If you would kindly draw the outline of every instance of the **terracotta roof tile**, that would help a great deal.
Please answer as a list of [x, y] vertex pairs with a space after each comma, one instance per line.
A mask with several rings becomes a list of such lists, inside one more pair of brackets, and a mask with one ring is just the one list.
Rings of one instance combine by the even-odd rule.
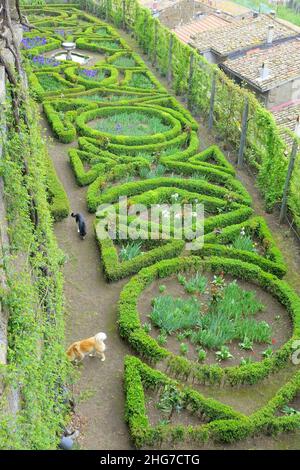
[[[236, 59], [226, 61], [222, 66], [224, 70], [233, 73], [254, 86], [263, 92], [271, 89], [283, 83], [294, 79], [300, 76], [300, 40], [294, 39], [289, 41], [263, 49], [252, 51]], [[260, 69], [263, 63], [269, 72], [268, 77], [263, 80], [260, 77]]]
[[217, 31], [215, 30], [197, 34], [195, 39], [192, 42], [193, 46], [197, 48], [201, 52], [211, 50], [223, 56], [227, 56], [231, 53], [260, 45], [266, 43], [268, 28], [269, 24], [274, 26], [273, 33], [273, 40], [295, 36], [296, 32], [294, 30], [266, 15], [260, 15], [256, 18], [249, 18], [231, 23], [228, 26], [221, 28]]
[[192, 37], [196, 34], [200, 32], [212, 30], [218, 29], [216, 28], [227, 26], [229, 22], [215, 15], [211, 14], [212, 15], [204, 15], [196, 20], [193, 21], [187, 24], [183, 25], [177, 27], [173, 30], [179, 38], [185, 43], [189, 43]]
[[297, 116], [300, 115], [300, 103], [298, 99], [298, 102], [289, 105], [282, 108], [277, 111], [273, 112], [276, 122], [280, 130], [280, 132], [283, 138], [290, 148], [292, 145], [293, 139], [286, 131], [287, 128], [294, 132], [296, 121]]

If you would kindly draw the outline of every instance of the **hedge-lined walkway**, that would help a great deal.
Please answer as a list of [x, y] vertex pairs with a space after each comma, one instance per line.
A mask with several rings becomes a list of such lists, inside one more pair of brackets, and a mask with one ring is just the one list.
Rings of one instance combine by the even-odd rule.
[[[55, 225], [55, 233], [60, 247], [67, 257], [64, 271], [66, 307], [68, 314], [66, 321], [66, 346], [75, 340], [88, 337], [99, 331], [104, 331], [108, 334], [107, 347], [107, 360], [103, 363], [96, 359], [87, 358], [80, 369], [79, 379], [74, 388], [74, 397], [76, 405], [76, 412], [82, 420], [82, 433], [79, 438], [79, 443], [82, 449], [129, 449], [130, 445], [127, 427], [124, 422], [123, 366], [125, 354], [128, 354], [129, 350], [125, 343], [121, 340], [116, 327], [116, 306], [123, 282], [108, 286], [104, 279], [100, 265], [98, 261], [99, 253], [92, 228], [94, 216], [87, 212], [85, 190], [77, 185], [67, 159], [68, 145], [48, 140], [48, 150], [60, 179], [63, 184], [71, 205], [72, 210], [81, 212], [86, 219], [88, 226], [88, 234], [84, 242], [79, 239], [76, 225], [73, 218], [69, 217]], [[42, 118], [42, 123], [47, 137], [53, 137], [46, 121]]]

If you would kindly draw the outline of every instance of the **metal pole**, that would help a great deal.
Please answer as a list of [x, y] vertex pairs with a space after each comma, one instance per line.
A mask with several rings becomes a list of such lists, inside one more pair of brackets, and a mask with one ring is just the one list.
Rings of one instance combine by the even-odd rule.
[[195, 57], [193, 53], [191, 53], [190, 58], [189, 72], [188, 95], [188, 109], [190, 109], [192, 104], [191, 101], [192, 89], [193, 81], [194, 63], [194, 59]]
[[280, 224], [283, 223], [286, 216], [287, 208], [287, 202], [290, 185], [291, 180], [294, 167], [297, 153], [298, 149], [298, 141], [296, 137], [293, 142], [292, 150], [291, 152], [288, 169], [285, 182], [280, 213], [279, 222]]
[[214, 107], [216, 88], [216, 72], [214, 72], [212, 78], [211, 90], [210, 103], [210, 107], [208, 124], [208, 128], [211, 129], [212, 129], [213, 125], [213, 117]]
[[243, 114], [242, 119], [242, 126], [240, 144], [238, 156], [238, 166], [242, 168], [244, 161], [244, 150], [246, 142], [247, 131], [248, 123], [249, 103], [247, 98], [246, 97], [244, 104]]
[[159, 22], [155, 21], [154, 26], [154, 43], [153, 60], [152, 65], [154, 66], [156, 65], [157, 53], [157, 43], [158, 27], [158, 23]]
[[123, 29], [126, 30], [126, 1], [124, 0], [122, 0], [122, 21]]
[[172, 79], [172, 62], [173, 44], [173, 35], [171, 32], [170, 36], [169, 47], [168, 65], [168, 70], [167, 77], [168, 83], [170, 83]]

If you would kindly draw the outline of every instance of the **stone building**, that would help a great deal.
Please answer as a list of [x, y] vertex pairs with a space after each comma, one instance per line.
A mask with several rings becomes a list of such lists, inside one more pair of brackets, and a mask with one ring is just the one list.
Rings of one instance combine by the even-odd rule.
[[236, 81], [245, 84], [255, 93], [257, 97], [267, 108], [271, 109], [279, 105], [290, 102], [294, 102], [300, 98], [300, 35], [299, 38], [293, 39], [274, 45], [268, 45], [249, 51], [243, 55], [232, 60], [228, 60], [221, 65], [224, 71]]
[[225, 27], [214, 30], [201, 33], [192, 38], [190, 44], [200, 52], [209, 62], [219, 64], [244, 54], [252, 49], [271, 43], [276, 44], [283, 41], [297, 36], [297, 31], [269, 15], [260, 15], [252, 14], [252, 16], [232, 22]]

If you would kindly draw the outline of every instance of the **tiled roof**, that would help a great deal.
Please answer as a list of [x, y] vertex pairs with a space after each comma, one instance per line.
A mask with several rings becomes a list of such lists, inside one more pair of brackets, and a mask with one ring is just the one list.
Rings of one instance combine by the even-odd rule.
[[[254, 86], [262, 92], [269, 90], [283, 83], [291, 80], [300, 77], [300, 40], [294, 39], [283, 43], [262, 49], [257, 49], [254, 51], [250, 51], [241, 57], [232, 60], [228, 60], [221, 66], [226, 70], [238, 76]], [[262, 81], [260, 77], [260, 69], [263, 63], [269, 71], [268, 77]]]
[[217, 31], [209, 31], [197, 34], [195, 39], [192, 41], [192, 45], [201, 52], [211, 50], [220, 55], [225, 56], [236, 51], [240, 51], [266, 43], [266, 41], [269, 25], [273, 25], [273, 40], [295, 36], [295, 31], [287, 26], [267, 15], [260, 15], [256, 18], [249, 18], [231, 23], [228, 26], [221, 28]]
[[287, 128], [294, 132], [295, 129], [296, 119], [299, 114], [300, 116], [300, 101], [289, 105], [282, 108], [277, 111], [273, 112], [273, 114], [280, 130], [281, 135], [290, 148], [291, 148], [293, 139], [285, 130]]
[[215, 15], [211, 14], [209, 15], [204, 15], [196, 20], [193, 21], [187, 24], [176, 27], [173, 31], [175, 32], [179, 39], [186, 43], [189, 43], [192, 37], [196, 34], [201, 32], [215, 29], [226, 26], [230, 23], [229, 22]]
[[161, 11], [165, 10], [165, 9], [173, 6], [181, 2], [183, 0], [160, 0], [155, 2], [155, 0], [140, 0], [139, 2], [141, 5], [150, 9], [152, 9], [155, 3], [158, 10]]
[[[208, 4], [217, 9], [234, 17], [244, 15], [252, 11], [248, 8], [244, 6], [238, 4], [231, 1], [225, 0], [211, 0]], [[203, 3], [208, 3], [204, 1]]]

